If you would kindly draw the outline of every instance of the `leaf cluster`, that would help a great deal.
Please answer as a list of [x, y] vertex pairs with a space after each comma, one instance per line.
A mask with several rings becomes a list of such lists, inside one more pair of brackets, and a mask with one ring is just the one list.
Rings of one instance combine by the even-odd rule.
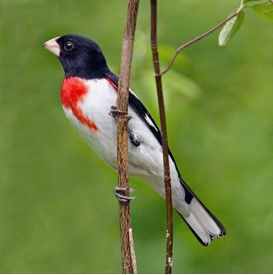
[[244, 20], [245, 10], [246, 8], [250, 8], [259, 16], [266, 21], [271, 22], [273, 22], [273, 0], [242, 0], [240, 6], [231, 14], [237, 14], [233, 18], [226, 22], [226, 23], [221, 31], [219, 35], [218, 41], [220, 46], [224, 46], [225, 45], [233, 38], [240, 28], [241, 27]]

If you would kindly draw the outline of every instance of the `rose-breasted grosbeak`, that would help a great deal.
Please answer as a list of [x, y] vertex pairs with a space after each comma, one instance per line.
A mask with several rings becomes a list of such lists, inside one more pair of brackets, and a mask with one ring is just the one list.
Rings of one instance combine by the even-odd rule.
[[[117, 94], [118, 77], [109, 70], [106, 60], [100, 48], [94, 41], [79, 35], [65, 35], [48, 40], [43, 46], [58, 57], [63, 67], [65, 75], [61, 93], [62, 103], [65, 114], [72, 124], [79, 132], [93, 150], [107, 163], [116, 170], [117, 167], [117, 143], [116, 120], [109, 113], [116, 102]], [[145, 107], [134, 93], [130, 89], [129, 94], [129, 107], [128, 114], [133, 118], [129, 120], [128, 128], [129, 136], [128, 152], [129, 158], [129, 174], [141, 177], [163, 197], [165, 197], [164, 176], [161, 136], [161, 132]], [[202, 203], [184, 181], [181, 176], [171, 152], [169, 152], [170, 169], [172, 189], [173, 206], [185, 221], [200, 242], [204, 245], [208, 245], [212, 240], [226, 234], [224, 227], [217, 219]]]

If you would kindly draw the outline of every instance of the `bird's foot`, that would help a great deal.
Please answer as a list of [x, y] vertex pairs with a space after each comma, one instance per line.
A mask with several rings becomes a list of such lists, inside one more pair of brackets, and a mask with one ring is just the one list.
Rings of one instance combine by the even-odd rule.
[[[123, 202], [128, 202], [136, 198], [135, 197], [134, 195], [133, 197], [127, 196], [125, 194], [126, 190], [128, 190], [127, 188], [117, 187], [115, 187], [114, 193], [118, 201]], [[129, 189], [129, 193], [133, 192], [134, 190], [130, 188]]]
[[122, 116], [127, 119], [130, 120], [132, 117], [127, 114], [128, 113], [119, 109], [115, 106], [111, 106], [111, 112], [110, 110], [109, 115], [115, 118], [116, 120], [118, 116], [119, 117], [123, 117]]

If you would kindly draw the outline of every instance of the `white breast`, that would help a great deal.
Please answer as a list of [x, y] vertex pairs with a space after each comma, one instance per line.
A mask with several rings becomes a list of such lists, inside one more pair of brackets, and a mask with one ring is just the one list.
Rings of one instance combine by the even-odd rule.
[[67, 117], [75, 128], [76, 128], [92, 149], [96, 153], [111, 166], [115, 168], [116, 166], [116, 145], [116, 123], [114, 118], [109, 115], [112, 106], [115, 106], [117, 93], [104, 78], [99, 80], [87, 80], [85, 84], [89, 87], [87, 93], [78, 104], [79, 107], [84, 115], [94, 122], [98, 129], [96, 132], [92, 131], [87, 125], [83, 125], [72, 112], [71, 109], [68, 109], [63, 106], [64, 111]]

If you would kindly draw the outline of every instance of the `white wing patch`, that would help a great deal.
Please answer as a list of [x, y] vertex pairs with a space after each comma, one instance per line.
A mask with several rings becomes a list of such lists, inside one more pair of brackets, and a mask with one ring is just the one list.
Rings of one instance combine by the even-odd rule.
[[155, 125], [148, 115], [146, 113], [144, 117], [144, 118], [148, 124], [152, 127], [157, 131], [158, 131], [157, 127]]
[[139, 99], [137, 95], [130, 89], [128, 90], [138, 99]]

